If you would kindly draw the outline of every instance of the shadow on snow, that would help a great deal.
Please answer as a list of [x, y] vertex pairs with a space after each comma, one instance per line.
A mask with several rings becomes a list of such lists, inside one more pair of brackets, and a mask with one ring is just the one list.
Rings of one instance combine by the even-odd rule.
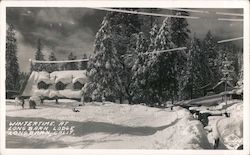
[[[78, 137], [90, 134], [97, 133], [119, 134], [125, 134], [135, 136], [147, 136], [155, 134], [158, 131], [164, 130], [165, 129], [176, 124], [178, 121], [178, 119], [174, 121], [169, 124], [157, 127], [143, 126], [137, 127], [133, 127], [115, 124], [103, 122], [96, 122], [92, 121], [82, 122], [73, 121], [61, 120], [57, 120], [41, 118], [31, 117], [14, 117], [6, 116], [6, 131], [9, 127], [9, 122], [22, 121], [41, 121], [45, 122], [54, 121], [56, 125], [63, 121], [65, 122], [69, 122], [67, 126], [74, 126], [74, 134], [70, 136], [74, 136]], [[49, 148], [53, 147], [53, 146], [57, 148], [65, 147], [68, 145], [64, 143], [59, 141], [55, 142], [51, 142], [48, 140], [41, 140], [30, 138], [20, 137], [22, 136], [7, 135], [6, 138], [6, 147], [9, 148], [15, 148], [21, 145], [23, 149], [24, 148]], [[49, 127], [49, 132], [53, 132], [51, 127], [50, 129]], [[83, 140], [82, 143], [86, 143]]]

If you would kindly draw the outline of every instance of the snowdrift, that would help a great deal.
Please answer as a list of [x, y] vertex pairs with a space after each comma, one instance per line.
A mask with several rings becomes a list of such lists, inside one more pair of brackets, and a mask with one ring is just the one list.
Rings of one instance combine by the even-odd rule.
[[[243, 145], [243, 103], [235, 100], [231, 100], [233, 101], [229, 101], [229, 106], [226, 111], [230, 114], [230, 117], [220, 116], [212, 116], [208, 117], [209, 121], [209, 126], [207, 127], [211, 129], [211, 133], [208, 134], [208, 138], [213, 142], [215, 139], [219, 139], [219, 144], [218, 149], [231, 149], [236, 150], [239, 146]], [[225, 108], [225, 103], [221, 103], [217, 108], [222, 107], [220, 110], [221, 113], [225, 112], [226, 106]]]
[[[85, 105], [78, 108], [80, 112], [76, 113], [72, 111], [73, 107], [79, 104], [79, 102], [66, 102], [60, 100], [60, 105], [56, 105], [52, 108], [50, 103], [46, 101], [42, 106], [38, 106], [38, 110], [27, 109], [23, 110], [16, 109], [15, 105], [7, 105], [7, 122], [10, 120], [32, 120], [41, 121], [39, 120], [67, 121], [74, 126], [74, 135], [56, 135], [52, 136], [40, 135], [33, 136], [31, 135], [27, 136], [7, 135], [7, 147], [20, 147], [39, 148], [38, 143], [44, 143], [41, 145], [51, 147], [45, 144], [47, 143], [53, 143], [53, 147], [99, 149], [210, 149], [210, 145], [206, 136], [206, 133], [202, 125], [199, 121], [194, 119], [189, 111], [180, 107], [174, 107], [173, 110], [168, 109], [160, 109], [139, 105], [117, 104], [109, 102], [102, 103], [96, 102], [88, 103]], [[27, 145], [24, 142], [29, 140], [35, 143]], [[23, 139], [23, 141], [18, 142], [16, 136], [20, 139]]]
[[230, 116], [229, 118], [223, 118], [218, 120], [216, 124], [216, 128], [221, 141], [227, 148], [232, 149], [236, 149], [240, 146], [243, 145], [243, 104], [236, 104], [227, 109], [229, 110]]

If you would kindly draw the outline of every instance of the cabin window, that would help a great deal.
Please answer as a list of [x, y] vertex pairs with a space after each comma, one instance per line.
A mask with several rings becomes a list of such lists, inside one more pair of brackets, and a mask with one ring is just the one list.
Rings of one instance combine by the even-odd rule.
[[66, 84], [65, 84], [60, 81], [61, 82], [57, 82], [55, 86], [57, 90], [64, 90], [66, 86]]
[[49, 85], [44, 82], [45, 81], [40, 81], [37, 86], [39, 90], [40, 89], [48, 89]]
[[78, 80], [77, 82], [75, 82], [73, 86], [75, 90], [81, 90], [84, 85], [85, 84], [81, 84]]

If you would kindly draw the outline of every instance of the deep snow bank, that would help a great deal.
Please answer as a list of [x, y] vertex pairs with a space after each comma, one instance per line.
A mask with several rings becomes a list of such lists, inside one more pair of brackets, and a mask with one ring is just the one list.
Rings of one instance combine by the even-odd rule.
[[[218, 149], [236, 149], [240, 146], [243, 145], [243, 103], [239, 101], [233, 101], [233, 100], [229, 102], [229, 107], [227, 107], [221, 108], [221, 112], [225, 112], [225, 109], [230, 115], [230, 117], [220, 116], [212, 116], [208, 117], [209, 121], [209, 126], [212, 130], [208, 135], [209, 140], [212, 142], [217, 138], [219, 138], [219, 144]], [[222, 104], [218, 105], [222, 107], [225, 106], [225, 103], [221, 103]]]
[[[30, 136], [19, 136], [7, 135], [7, 147], [25, 147], [36, 148], [40, 146], [56, 147], [79, 148], [88, 148], [119, 149], [206, 149], [210, 148], [206, 134], [201, 123], [193, 118], [189, 111], [180, 107], [175, 107], [172, 111], [169, 109], [161, 109], [148, 107], [139, 105], [116, 104], [108, 102], [104, 104], [96, 102], [94, 103], [89, 103], [84, 106], [77, 108], [81, 111], [77, 113], [72, 111], [72, 107], [67, 105], [72, 105], [72, 102], [63, 104], [61, 100], [61, 105], [57, 107], [51, 107], [50, 104], [55, 104], [50, 102], [44, 105], [38, 106], [38, 109], [22, 109], [13, 105], [7, 105], [7, 128], [9, 121], [20, 120], [24, 121], [27, 120], [55, 120], [53, 121], [65, 120], [69, 121], [71, 125], [75, 126], [75, 135], [57, 135], [48, 137], [44, 135], [36, 136], [28, 135]], [[24, 142], [28, 140], [35, 142], [28, 145], [24, 144]], [[18, 141], [13, 143], [14, 139], [19, 139], [20, 143]], [[53, 146], [45, 145], [48, 143], [53, 143]], [[73, 104], [77, 105], [79, 103], [76, 102]], [[23, 137], [24, 141], [21, 140]]]

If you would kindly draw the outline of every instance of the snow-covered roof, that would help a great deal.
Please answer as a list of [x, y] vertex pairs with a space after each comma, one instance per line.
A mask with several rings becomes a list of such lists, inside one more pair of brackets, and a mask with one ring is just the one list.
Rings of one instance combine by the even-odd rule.
[[[27, 84], [22, 94], [22, 96], [40, 96], [52, 98], [56, 96], [58, 97], [73, 98], [81, 98], [81, 94], [78, 90], [74, 90], [73, 84], [76, 82], [80, 82], [81, 84], [85, 84], [87, 81], [86, 70], [68, 70], [66, 71], [56, 71], [51, 73], [43, 72], [39, 72], [33, 71], [30, 76], [28, 80]], [[42, 81], [50, 85], [48, 89], [38, 89], [37, 84]], [[55, 86], [58, 82], [63, 82], [61, 83], [66, 84], [65, 90], [57, 90]]]

